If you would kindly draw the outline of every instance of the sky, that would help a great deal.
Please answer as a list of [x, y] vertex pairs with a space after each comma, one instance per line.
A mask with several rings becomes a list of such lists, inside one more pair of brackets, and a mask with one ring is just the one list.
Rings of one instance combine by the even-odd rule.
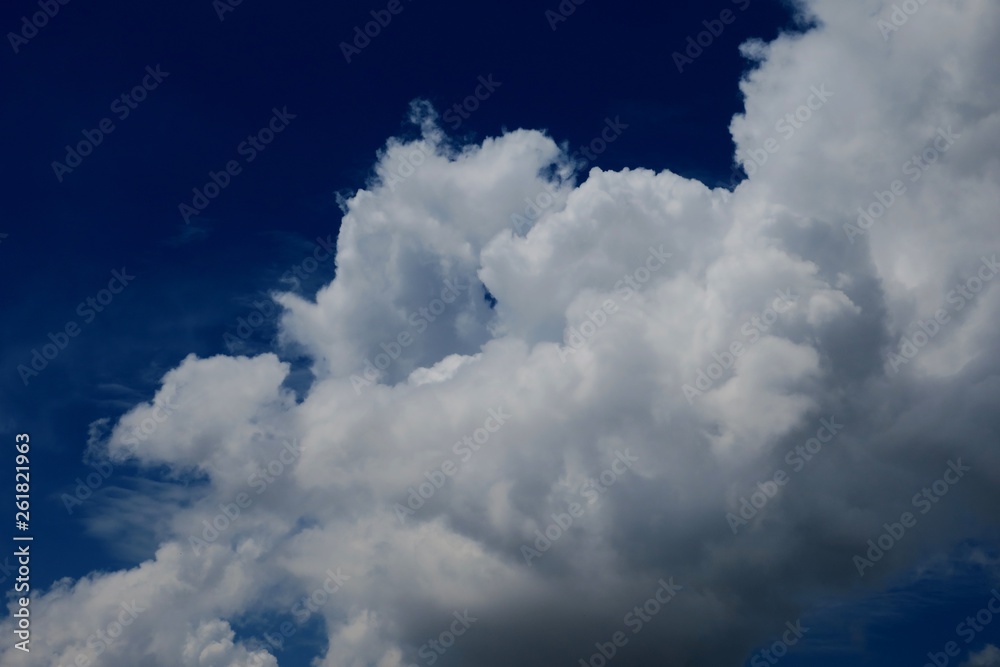
[[15, 0], [0, 10], [4, 209], [0, 227], [2, 321], [0, 418], [11, 520], [0, 550], [0, 665], [148, 667], [665, 665], [721, 667], [885, 665], [1000, 667], [1000, 370], [997, 212], [1000, 208], [1000, 7], [986, 0], [713, 0], [704, 3], [484, 2], [265, 3], [258, 0], [196, 0], [152, 5]]

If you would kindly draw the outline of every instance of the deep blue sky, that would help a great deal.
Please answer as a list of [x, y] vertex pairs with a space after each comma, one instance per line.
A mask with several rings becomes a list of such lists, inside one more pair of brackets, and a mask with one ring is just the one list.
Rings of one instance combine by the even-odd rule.
[[[737, 84], [746, 66], [736, 47], [750, 36], [769, 39], [792, 26], [789, 11], [778, 1], [753, 0], [744, 12], [729, 0], [688, 3], [607, 2], [588, 0], [553, 32], [543, 13], [558, 2], [403, 2], [404, 10], [348, 65], [338, 45], [386, 3], [273, 3], [245, 0], [220, 20], [210, 0], [151, 3], [71, 1], [15, 53], [6, 38], [0, 52], [5, 103], [0, 108], [5, 170], [0, 250], [4, 333], [0, 375], [3, 433], [30, 431], [33, 440], [35, 585], [47, 586], [58, 578], [131, 564], [127, 556], [86, 533], [82, 509], [68, 517], [59, 496], [90, 470], [82, 461], [89, 423], [105, 417], [114, 419], [137, 401], [150, 399], [160, 377], [190, 352], [203, 356], [226, 352], [223, 336], [280, 275], [309, 255], [316, 236], [336, 238], [340, 214], [335, 196], [363, 186], [379, 149], [388, 137], [413, 130], [404, 123], [410, 100], [425, 97], [442, 112], [474, 91], [479, 75], [491, 75], [503, 84], [456, 132], [478, 140], [517, 127], [541, 129], [574, 147], [596, 137], [607, 117], [619, 117], [630, 127], [595, 163], [602, 168], [665, 168], [715, 184], [729, 180], [732, 148], [727, 129], [731, 116], [742, 109]], [[266, 125], [275, 106], [297, 117], [189, 226], [184, 224], [177, 207], [236, 155], [239, 142]], [[808, 664], [883, 664], [919, 626], [947, 636], [965, 611], [978, 608], [977, 596], [910, 618], [868, 641], [869, 663], [852, 656]], [[702, 28], [701, 20], [733, 8], [738, 19], [681, 75], [670, 56]], [[16, 369], [71, 320], [81, 324], [80, 334], [26, 387]], [[107, 117], [116, 125], [81, 165], [58, 181], [51, 165]], [[88, 324], [76, 306], [106, 287], [112, 271], [124, 267], [137, 278]], [[111, 102], [141, 82], [148, 66], [170, 73], [124, 120], [116, 116]], [[6, 2], [0, 16], [3, 33], [20, 29], [21, 17], [39, 10], [35, 2]], [[274, 323], [256, 329], [246, 351], [268, 348]], [[333, 262], [328, 260], [302, 289], [306, 293], [332, 278]], [[792, 653], [784, 664], [805, 664]]]

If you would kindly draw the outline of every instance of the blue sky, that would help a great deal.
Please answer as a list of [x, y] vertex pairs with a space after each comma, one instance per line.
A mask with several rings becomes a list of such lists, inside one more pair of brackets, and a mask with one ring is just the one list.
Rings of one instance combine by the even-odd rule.
[[[614, 615], [652, 573], [692, 582], [677, 614], [700, 622], [643, 635], [613, 660], [622, 665], [670, 656], [704, 665], [748, 665], [798, 617], [811, 629], [782, 665], [923, 664], [997, 588], [996, 354], [989, 333], [1000, 312], [995, 289], [947, 299], [996, 246], [994, 128], [998, 81], [988, 66], [998, 13], [983, 2], [929, 3], [900, 20], [891, 3], [868, 2], [849, 10], [827, 0], [790, 4], [761, 0], [678, 3], [343, 3], [337, 6], [198, 0], [147, 6], [74, 1], [25, 29], [41, 5], [19, 1], [4, 7], [5, 214], [0, 226], [0, 274], [5, 285], [0, 419], [5, 435], [31, 434], [32, 592], [38, 599], [32, 655], [21, 655], [5, 631], [2, 664], [67, 664], [85, 645], [55, 602], [62, 590], [81, 612], [98, 614], [108, 598], [87, 599], [82, 581], [106, 581], [150, 562], [158, 590], [170, 590], [169, 548], [191, 544], [183, 528], [211, 515], [248, 479], [243, 469], [264, 451], [223, 441], [299, 439], [304, 452], [277, 499], [244, 518], [217, 567], [248, 544], [261, 553], [243, 575], [256, 581], [246, 599], [205, 586], [162, 630], [139, 623], [98, 664], [132, 664], [141, 646], [217, 644], [218, 663], [155, 649], [143, 664], [245, 664], [264, 632], [290, 617], [281, 604], [324, 579], [314, 557], [338, 539], [356, 546], [351, 603], [330, 603], [274, 654], [280, 665], [423, 664], [418, 647], [442, 619], [503, 583], [510, 597], [483, 605], [483, 619], [441, 664], [478, 664], [496, 656], [574, 663], [615, 630]], [[474, 433], [489, 405], [535, 372], [540, 409], [573, 425], [531, 419], [496, 437], [540, 444], [470, 468], [475, 480], [429, 502], [420, 537], [372, 538], [384, 525], [356, 504], [387, 507], [406, 497], [405, 472], [375, 472], [360, 443], [421, 476], [446, 434]], [[516, 545], [549, 517], [567, 479], [600, 472], [609, 451], [631, 444], [660, 462], [612, 492], [566, 550], [523, 572]], [[792, 475], [787, 497], [767, 505], [746, 535], [729, 535], [725, 519], [832, 410], [849, 424], [828, 457]], [[878, 536], [959, 455], [974, 469], [868, 576], [859, 578], [843, 554]], [[778, 288], [792, 288], [801, 300], [742, 365], [690, 402], [682, 390], [762, 313]], [[363, 368], [398, 331], [456, 275], [470, 281], [456, 303], [372, 383]], [[443, 566], [455, 580], [390, 592], [369, 583], [381, 576], [434, 583], [437, 570], [409, 570], [375, 554], [426, 545], [483, 556]], [[175, 393], [178, 402], [206, 412], [182, 416], [126, 451], [128, 426]], [[943, 309], [949, 318], [915, 362], [891, 365], [899, 341]], [[995, 665], [1000, 622], [984, 628], [949, 664]], [[900, 165], [952, 123], [963, 133], [911, 181]], [[536, 198], [545, 178], [555, 194], [526, 235], [496, 227]], [[876, 200], [889, 211], [856, 243], [847, 227]], [[665, 240], [673, 261], [644, 281], [634, 267]], [[78, 480], [107, 467], [93, 496], [76, 505]], [[626, 272], [642, 284], [628, 305], [613, 279]], [[586, 294], [604, 291], [605, 319], [597, 323]], [[382, 18], [376, 36], [346, 49], [368, 22]], [[533, 581], [556, 601], [542, 609], [527, 591]], [[587, 340], [564, 364], [571, 328]], [[225, 474], [198, 457], [218, 447]], [[415, 149], [430, 164], [400, 171]], [[588, 593], [580, 584], [597, 571], [603, 580]], [[461, 569], [482, 566], [490, 585]], [[572, 548], [595, 554], [574, 562]]]

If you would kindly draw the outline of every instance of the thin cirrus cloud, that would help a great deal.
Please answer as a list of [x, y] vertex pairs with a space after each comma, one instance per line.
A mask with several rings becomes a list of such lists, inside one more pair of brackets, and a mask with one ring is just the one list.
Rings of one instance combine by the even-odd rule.
[[[744, 46], [755, 67], [740, 84], [746, 109], [731, 122], [737, 158], [754, 173], [731, 193], [667, 172], [593, 170], [575, 180], [570, 157], [545, 133], [518, 129], [473, 145], [455, 146], [424, 102], [412, 106], [420, 139], [387, 142], [370, 184], [347, 201], [337, 249], [337, 277], [310, 299], [281, 292], [280, 347], [306, 353], [316, 380], [301, 396], [284, 385], [291, 367], [275, 354], [189, 358], [165, 375], [154, 402], [135, 406], [96, 447], [194, 482], [186, 499], [162, 493], [156, 552], [134, 568], [61, 581], [33, 601], [33, 617], [48, 634], [29, 664], [69, 664], [100, 649], [102, 665], [278, 665], [281, 653], [262, 636], [243, 636], [241, 624], [252, 615], [296, 624], [296, 612], [320, 619], [328, 640], [315, 665], [505, 664], [599, 663], [595, 651], [614, 652], [616, 664], [737, 665], [763, 647], [774, 646], [825, 596], [862, 596], [919, 564], [920, 558], [984, 536], [1000, 499], [995, 336], [1000, 300], [995, 287], [998, 195], [1000, 7], [985, 0], [927, 3], [894, 32], [855, 3], [813, 0], [799, 7], [816, 25], [804, 34]], [[187, 405], [135, 445], [128, 436], [165, 401]], [[639, 629], [624, 620], [673, 584], [680, 588]], [[511, 222], [542, 191], [553, 197], [528, 228]], [[487, 424], [490, 410], [508, 415], [476, 449], [457, 446]], [[934, 485], [958, 458], [968, 470], [939, 496]], [[113, 642], [87, 640], [122, 617], [133, 618]], [[810, 443], [824, 421], [843, 426], [821, 449]], [[413, 489], [425, 502], [402, 522], [396, 510]], [[961, 656], [970, 665], [996, 664], [994, 646]], [[744, 500], [758, 505], [737, 532], [729, 524]], [[415, 151], [422, 157], [405, 178], [390, 178]], [[778, 294], [792, 295], [789, 308], [769, 309]], [[334, 592], [324, 587], [332, 571], [345, 576]], [[667, 259], [643, 273], [652, 249]], [[801, 444], [809, 462], [785, 458]], [[634, 466], [614, 468], [626, 451]], [[608, 648], [619, 630], [628, 642]]]

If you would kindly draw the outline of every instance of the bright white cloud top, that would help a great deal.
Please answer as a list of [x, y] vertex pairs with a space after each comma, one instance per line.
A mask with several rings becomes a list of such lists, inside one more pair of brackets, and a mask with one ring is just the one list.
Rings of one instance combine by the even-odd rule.
[[[747, 111], [731, 124], [739, 158], [752, 175], [731, 194], [669, 172], [592, 170], [576, 184], [563, 149], [541, 131], [517, 130], [472, 146], [453, 146], [425, 105], [414, 106], [422, 139], [389, 142], [376, 167], [377, 180], [348, 200], [338, 242], [336, 278], [311, 300], [283, 293], [280, 350], [305, 351], [317, 379], [302, 397], [284, 385], [290, 367], [276, 356], [189, 358], [166, 375], [153, 403], [134, 407], [101, 444], [110, 457], [208, 478], [180, 494], [152, 486], [137, 510], [103, 495], [102, 521], [135, 527], [151, 515], [155, 553], [134, 569], [63, 581], [33, 600], [34, 627], [46, 629], [28, 659], [9, 647], [0, 657], [2, 664], [76, 665], [79, 654], [111, 667], [279, 665], [280, 651], [235, 636], [240, 623], [274, 618], [269, 634], [320, 617], [330, 642], [317, 667], [441, 664], [576, 664], [623, 630], [630, 646], [621, 664], [738, 665], [755, 646], [777, 639], [821, 597], [858, 595], [964, 540], [990, 536], [1000, 498], [997, 403], [1000, 392], [998, 216], [1000, 209], [1000, 6], [988, 0], [929, 0], [892, 31], [892, 6], [815, 0], [803, 4], [818, 25], [806, 33], [743, 46], [756, 65], [742, 85]], [[134, 446], [128, 435], [160, 405], [192, 399]], [[131, 620], [110, 643], [98, 634]]]

